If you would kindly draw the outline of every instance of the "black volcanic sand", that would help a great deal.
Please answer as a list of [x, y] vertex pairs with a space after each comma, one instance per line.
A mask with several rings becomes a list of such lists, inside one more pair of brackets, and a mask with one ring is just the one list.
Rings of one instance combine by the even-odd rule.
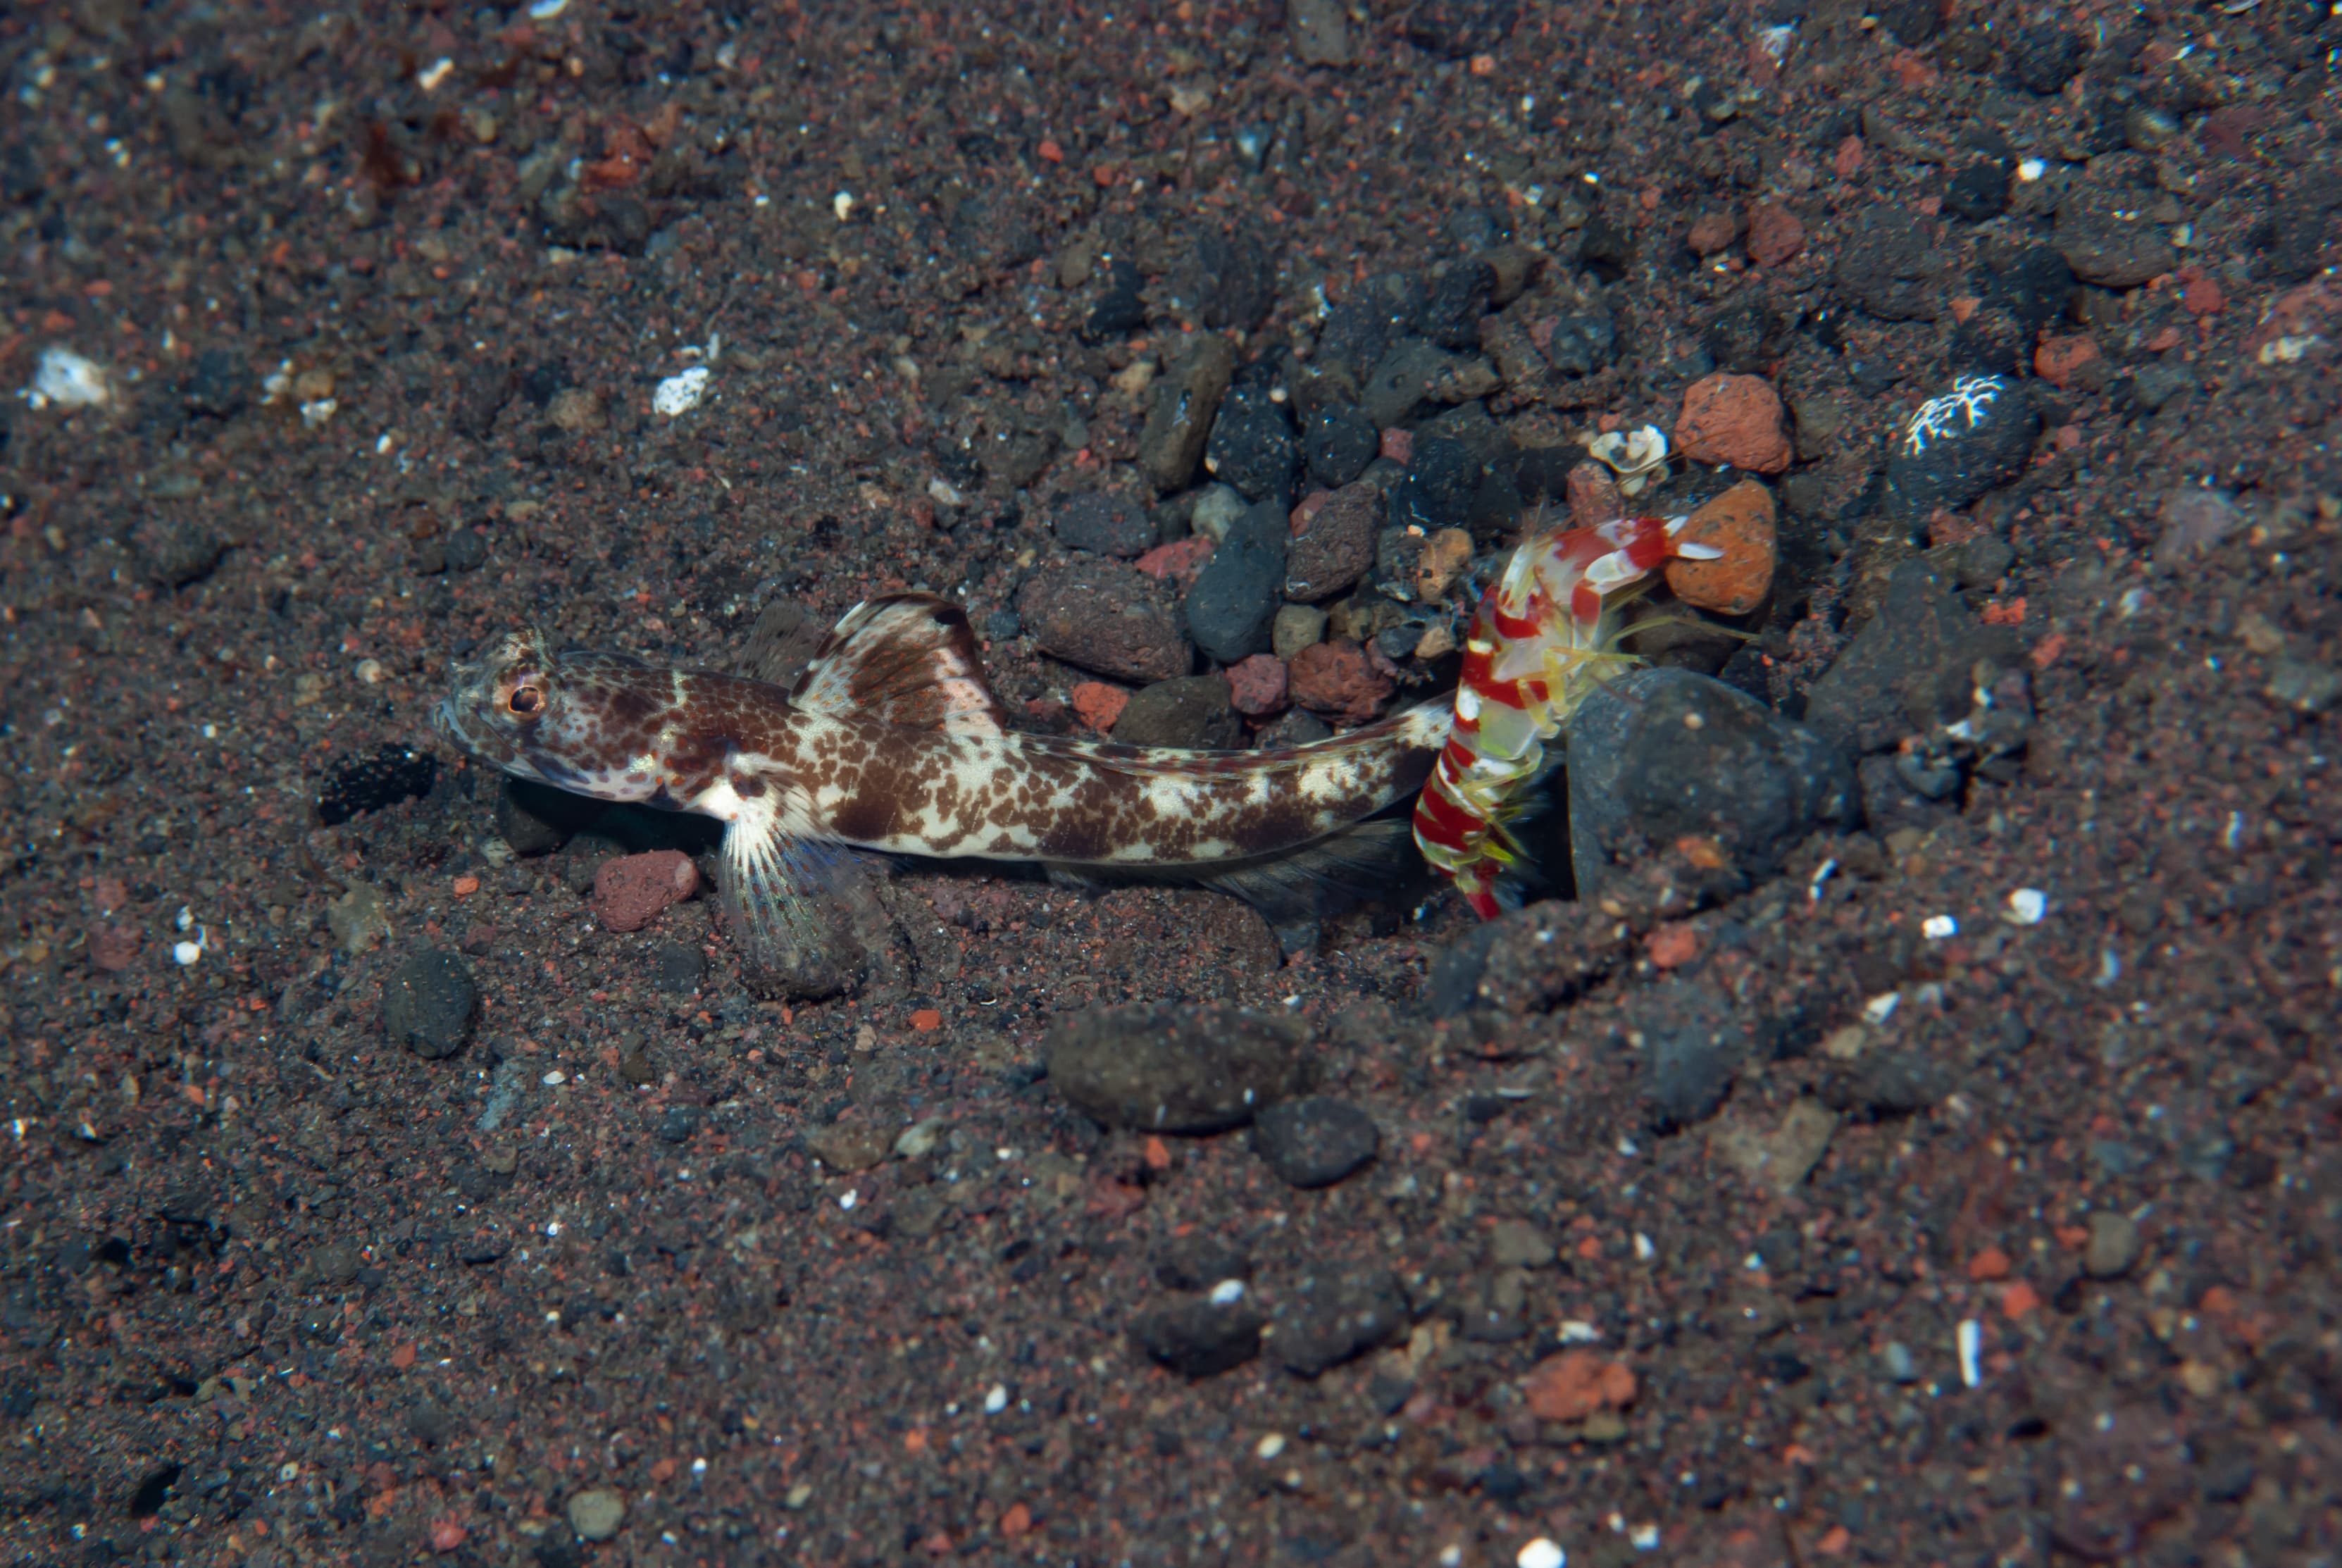
[[[55, 346], [101, 367], [106, 402], [12, 398], [0, 412], [1, 1084], [0, 1552], [21, 1563], [2332, 1563], [2342, 1548], [2335, 721], [2342, 653], [2337, 17], [2321, 0], [2213, 7], [1898, 4], [1539, 7], [1503, 1], [910, 10], [616, 6], [319, 14], [86, 0], [0, 17], [5, 385], [30, 388]], [[1455, 357], [1401, 426], [1477, 440], [1463, 490], [1485, 573], [1597, 425], [1672, 427], [1687, 385], [1719, 369], [1763, 378], [1790, 407], [1777, 585], [1726, 678], [1794, 720], [1860, 630], [1910, 613], [1887, 583], [1917, 560], [2036, 714], [2019, 748], [1937, 758], [1927, 692], [1882, 687], [1864, 778], [1870, 810], [1718, 871], [1712, 840], [1649, 841], [1592, 902], [1541, 901], [1482, 932], [1444, 894], [1284, 930], [1209, 892], [1066, 890], [1009, 868], [914, 864], [877, 879], [893, 954], [858, 992], [795, 1004], [754, 994], [710, 899], [614, 934], [584, 894], [614, 854], [713, 844], [693, 824], [526, 814], [428, 736], [452, 659], [514, 624], [664, 661], [736, 663], [768, 602], [831, 619], [867, 594], [920, 585], [965, 599], [1017, 722], [1063, 729], [1116, 694], [1036, 647], [1018, 592], [1074, 555], [1053, 522], [1077, 495], [1123, 495], [1083, 524], [1104, 549], [1186, 534], [1191, 477], [1148, 467], [1149, 375], [1216, 336], [1235, 381], [1222, 474], [1282, 486], [1281, 414], [1383, 394], [1337, 358], [1391, 319]], [[1980, 495], [1887, 471], [1920, 402], [1987, 370], [2039, 417]], [[1154, 1133], [1142, 1101], [1212, 1054], [1203, 1123], [1304, 1095], [1255, 1129]], [[1405, 698], [1436, 690], [1437, 661], [1354, 617]], [[1678, 461], [1654, 504], [1697, 501], [1729, 481]], [[655, 412], [658, 386], [706, 368], [696, 407]], [[1404, 496], [1436, 525], [1455, 497], [1418, 473]]]

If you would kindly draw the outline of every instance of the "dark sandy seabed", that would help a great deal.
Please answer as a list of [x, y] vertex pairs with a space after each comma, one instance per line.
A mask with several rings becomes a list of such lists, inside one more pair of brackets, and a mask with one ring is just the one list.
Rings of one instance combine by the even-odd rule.
[[[16, 1562], [1412, 1563], [2332, 1563], [2342, 1549], [2335, 716], [2342, 664], [2337, 15], [2321, 4], [1529, 4], [722, 8], [574, 0], [558, 12], [50, 1], [0, 18], [5, 385], [33, 389], [55, 346], [98, 366], [105, 402], [13, 397], [0, 414], [2, 1093], [0, 1554]], [[1674, 429], [1687, 387], [1738, 374], [1778, 508], [1778, 574], [1744, 644], [1676, 632], [1662, 657], [1723, 722], [1581, 759], [1576, 826], [1617, 829], [1580, 886], [1487, 927], [1430, 892], [1290, 929], [1206, 891], [1069, 892], [1010, 869], [914, 864], [882, 881], [892, 951], [859, 990], [817, 1001], [757, 995], [707, 898], [616, 934], [584, 894], [616, 854], [713, 841], [677, 819], [579, 819], [431, 749], [425, 716], [455, 656], [516, 622], [667, 662], [736, 663], [770, 602], [831, 618], [865, 595], [919, 584], [965, 599], [1018, 724], [1070, 729], [1160, 674], [1211, 676], [1166, 583], [1108, 561], [1188, 534], [1206, 419], [1218, 471], [1280, 508], [1414, 437], [1362, 482], [1332, 628], [1354, 640], [1293, 688], [1331, 711], [1436, 691], [1443, 606], [1404, 598], [1426, 539], [1461, 526], [1487, 574], [1600, 424]], [[1285, 541], [1238, 520], [1222, 647], [1258, 654]], [[1987, 371], [2009, 384], [1928, 463], [1897, 457], [1921, 402]], [[1142, 1124], [1205, 1061], [1196, 1115], [1307, 1091], [1252, 1130], [1158, 1135]], [[1217, 678], [1146, 701], [1171, 734], [1242, 738]], [[1653, 504], [1687, 507], [1728, 478], [1679, 461]], [[659, 385], [698, 367], [697, 406], [656, 412]], [[1962, 736], [1980, 661], [1996, 705]]]

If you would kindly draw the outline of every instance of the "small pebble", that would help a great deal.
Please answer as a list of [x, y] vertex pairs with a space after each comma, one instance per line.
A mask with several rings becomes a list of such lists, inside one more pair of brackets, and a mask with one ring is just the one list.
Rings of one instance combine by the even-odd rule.
[[2084, 1269], [2093, 1279], [2114, 1279], [2125, 1274], [2135, 1264], [2142, 1247], [2137, 1224], [2127, 1215], [2116, 1211], [2099, 1210], [2089, 1214], [2084, 1261]]
[[590, 1542], [607, 1541], [615, 1536], [624, 1521], [626, 1511], [623, 1499], [614, 1491], [594, 1489], [574, 1495], [566, 1504], [565, 1513], [572, 1528], [580, 1539]]
[[1253, 1145], [1278, 1177], [1293, 1186], [1307, 1189], [1332, 1185], [1355, 1174], [1376, 1156], [1380, 1136], [1372, 1118], [1355, 1105], [1331, 1098], [1309, 1097], [1271, 1105], [1256, 1116]]

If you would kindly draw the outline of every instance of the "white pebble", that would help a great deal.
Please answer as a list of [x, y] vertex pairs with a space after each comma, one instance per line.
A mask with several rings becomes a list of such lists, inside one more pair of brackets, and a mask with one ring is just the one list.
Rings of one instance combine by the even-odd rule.
[[1923, 922], [1922, 930], [1925, 936], [1931, 940], [1946, 940], [1957, 935], [1958, 924], [1956, 918], [1948, 915], [1936, 915], [1928, 917]]
[[25, 394], [36, 409], [53, 404], [66, 407], [95, 406], [108, 402], [111, 395], [110, 381], [103, 366], [62, 345], [53, 345], [44, 350], [37, 363], [34, 382]]
[[566, 1074], [559, 1069], [554, 1069], [545, 1073], [541, 1079], [541, 1084], [548, 1087], [559, 1085], [566, 1082]]
[[181, 966], [192, 966], [199, 961], [203, 953], [203, 946], [196, 942], [182, 940], [175, 944], [172, 951], [175, 961]]
[[355, 668], [355, 675], [363, 684], [371, 685], [380, 684], [385, 677], [385, 668], [379, 660], [368, 658], [360, 661]]
[[2047, 902], [2046, 894], [2039, 890], [2031, 888], [2020, 888], [2012, 892], [2007, 898], [2008, 917], [2013, 923], [2023, 925], [2038, 924], [2046, 916]]
[[417, 74], [416, 82], [421, 90], [427, 94], [435, 91], [453, 71], [455, 63], [450, 57], [442, 57]]
[[847, 221], [855, 204], [855, 197], [848, 192], [841, 190], [834, 194], [832, 205], [836, 220], [842, 223]]
[[2026, 183], [2034, 183], [2042, 178], [2047, 171], [2046, 162], [2038, 157], [2032, 157], [2022, 160], [2017, 166], [2017, 172], [2020, 180]]
[[1638, 1261], [1648, 1262], [1656, 1257], [1656, 1248], [1650, 1238], [1645, 1233], [1636, 1232], [1633, 1240], [1635, 1253]]
[[858, 1203], [858, 1190], [850, 1189], [839, 1195], [838, 1203], [841, 1209], [850, 1211]]
[[1563, 1548], [1550, 1539], [1540, 1536], [1526, 1543], [1516, 1554], [1516, 1562], [1519, 1568], [1566, 1568], [1566, 1555]]
[[706, 366], [694, 366], [660, 382], [654, 392], [653, 409], [655, 413], [669, 417], [678, 416], [696, 406], [705, 397], [711, 377], [711, 372]]
[[983, 1412], [988, 1415], [995, 1415], [1002, 1413], [1007, 1406], [1009, 1395], [1005, 1384], [996, 1383], [988, 1391], [983, 1402]]
[[1629, 1541], [1636, 1550], [1645, 1552], [1654, 1551], [1658, 1547], [1660, 1540], [1660, 1529], [1656, 1523], [1643, 1523], [1633, 1526], [1627, 1533]]
[[1959, 1322], [1956, 1333], [1956, 1343], [1961, 1376], [1965, 1386], [1973, 1390], [1980, 1385], [1981, 1374], [1979, 1361], [1982, 1337], [1980, 1325], [1977, 1320], [1967, 1319]]
[[545, 21], [555, 18], [566, 9], [569, 0], [535, 0], [528, 8], [528, 15], [532, 20]]
[[1559, 1334], [1560, 1342], [1566, 1344], [1580, 1344], [1598, 1343], [1602, 1336], [1598, 1327], [1580, 1320], [1566, 1320], [1560, 1324]]
[[1287, 1442], [1281, 1433], [1270, 1433], [1261, 1437], [1256, 1444], [1255, 1456], [1264, 1463], [1275, 1460], [1284, 1452]]
[[1894, 1013], [1899, 1004], [1899, 993], [1888, 992], [1873, 997], [1865, 1004], [1864, 1014], [1873, 1024], [1883, 1024]]
[[1222, 1306], [1231, 1305], [1242, 1300], [1246, 1293], [1246, 1285], [1242, 1280], [1231, 1278], [1220, 1282], [1215, 1285], [1209, 1293], [1209, 1300], [1212, 1305]]

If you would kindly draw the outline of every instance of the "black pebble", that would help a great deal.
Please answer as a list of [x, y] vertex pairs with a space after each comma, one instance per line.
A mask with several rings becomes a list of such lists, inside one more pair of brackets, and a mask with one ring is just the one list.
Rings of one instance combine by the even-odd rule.
[[1253, 1137], [1254, 1147], [1280, 1179], [1297, 1188], [1318, 1188], [1336, 1183], [1364, 1167], [1378, 1153], [1379, 1134], [1373, 1119], [1358, 1107], [1343, 1101], [1314, 1096], [1276, 1104], [1256, 1114]]
[[362, 814], [427, 794], [435, 780], [438, 764], [433, 755], [404, 746], [387, 745], [365, 755], [344, 759], [332, 766], [316, 799], [316, 814], [322, 825], [336, 825]]
[[1083, 335], [1095, 341], [1125, 335], [1144, 326], [1146, 312], [1141, 296], [1142, 278], [1138, 267], [1129, 258], [1117, 257], [1109, 265], [1106, 286], [1084, 325]]
[[2039, 96], [2058, 95], [2081, 67], [2086, 50], [2077, 35], [2056, 24], [2042, 24], [2024, 31], [2009, 55], [2011, 70], [2021, 85]]
[[1477, 347], [1479, 320], [1486, 312], [1495, 283], [1494, 273], [1484, 261], [1469, 260], [1456, 265], [1432, 284], [1418, 317], [1420, 334], [1440, 347], [1456, 350]]
[[1730, 997], [1706, 983], [1675, 980], [1645, 994], [1631, 1008], [1629, 1024], [1644, 1036], [1646, 1092], [1662, 1129], [1684, 1128], [1705, 1120], [1718, 1108], [1740, 1064], [1749, 1055], [1753, 1044]]
[[1303, 438], [1303, 451], [1310, 477], [1324, 488], [1336, 489], [1354, 482], [1379, 452], [1379, 434], [1362, 411], [1345, 403], [1323, 407], [1310, 418]]
[[385, 982], [382, 1004], [385, 1032], [394, 1043], [404, 1044], [417, 1056], [434, 1060], [450, 1057], [463, 1048], [472, 1030], [478, 1008], [478, 990], [466, 964], [455, 954], [436, 949], [417, 953]]
[[1979, 224], [1997, 215], [2007, 208], [2010, 187], [2010, 170], [2004, 161], [1987, 158], [1971, 162], [1954, 174], [1948, 183], [1944, 200], [1945, 206], [1960, 218]]
[[447, 570], [461, 573], [474, 571], [485, 564], [488, 552], [487, 542], [481, 534], [470, 528], [458, 528], [448, 534], [442, 545]]
[[656, 1127], [656, 1134], [662, 1141], [671, 1144], [687, 1143], [700, 1124], [701, 1113], [698, 1107], [687, 1104], [676, 1104], [669, 1107], [663, 1114]]
[[1616, 326], [1608, 313], [1596, 311], [1566, 314], [1556, 318], [1543, 353], [1556, 370], [1566, 375], [1584, 376], [1609, 364], [1616, 347]]
[[655, 955], [655, 983], [660, 990], [676, 994], [687, 994], [698, 987], [706, 968], [705, 955], [698, 947], [678, 943], [665, 943], [660, 945]]
[[1272, 623], [1281, 597], [1289, 532], [1284, 503], [1268, 499], [1255, 505], [1236, 520], [1186, 597], [1185, 613], [1192, 640], [1209, 656], [1226, 664], [1269, 649]]
[[1284, 406], [1273, 398], [1268, 386], [1254, 381], [1232, 385], [1220, 405], [1205, 450], [1207, 468], [1219, 481], [1230, 484], [1251, 501], [1274, 501], [1289, 507], [1296, 459], [1292, 426]]
[[1389, 517], [1393, 526], [1416, 525], [1430, 533], [1446, 528], [1465, 526], [1470, 519], [1473, 501], [1481, 482], [1481, 464], [1465, 443], [1445, 436], [1417, 440], [1405, 481], [1393, 490]]
[[1201, 1297], [1176, 1302], [1151, 1309], [1136, 1320], [1130, 1332], [1135, 1344], [1153, 1361], [1186, 1377], [1198, 1379], [1231, 1370], [1258, 1356], [1265, 1320], [1247, 1296], [1225, 1306]]
[[1936, 394], [1907, 420], [1891, 450], [1886, 475], [1891, 497], [1903, 514], [1921, 518], [1937, 507], [1958, 509], [2023, 474], [2041, 428], [2041, 417], [2019, 384], [2003, 375], [1964, 375]]
[[1310, 1379], [1406, 1334], [1411, 1320], [1406, 1298], [1395, 1275], [1384, 1269], [1335, 1277], [1316, 1273], [1305, 1280], [1295, 1301], [1279, 1322], [1275, 1342], [1278, 1359], [1294, 1374]]
[[1155, 1275], [1163, 1285], [1175, 1290], [1206, 1291], [1226, 1280], [1249, 1280], [1252, 1271], [1251, 1260], [1234, 1244], [1198, 1232], [1169, 1239], [1155, 1258]]
[[1126, 495], [1109, 492], [1087, 492], [1070, 498], [1056, 514], [1051, 525], [1058, 540], [1067, 547], [1116, 557], [1131, 558], [1144, 554], [1156, 544], [1156, 527], [1151, 516]]
[[242, 411], [249, 403], [253, 377], [241, 356], [228, 349], [215, 347], [201, 352], [182, 387], [182, 398], [189, 412], [225, 419]]

